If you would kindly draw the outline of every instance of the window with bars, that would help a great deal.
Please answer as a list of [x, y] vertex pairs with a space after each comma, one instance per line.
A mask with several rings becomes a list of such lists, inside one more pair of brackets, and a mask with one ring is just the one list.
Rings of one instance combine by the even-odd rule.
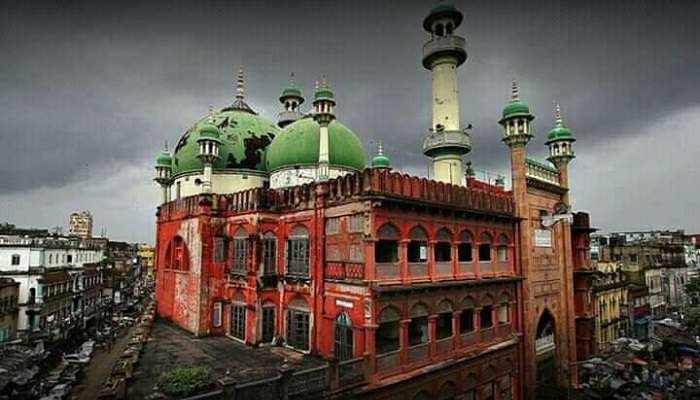
[[263, 248], [263, 274], [268, 275], [276, 275], [277, 271], [276, 254], [277, 256], [276, 247], [277, 242], [275, 236], [271, 233], [266, 233], [263, 238], [262, 246]]
[[214, 252], [215, 262], [221, 263], [225, 261], [226, 257], [226, 238], [218, 236], [214, 238]]
[[340, 219], [339, 217], [336, 217], [332, 218], [328, 218], [326, 221], [326, 234], [336, 234], [340, 232]]
[[241, 274], [245, 273], [246, 267], [247, 243], [247, 239], [233, 239], [233, 253], [232, 268], [232, 272]]
[[365, 218], [363, 214], [354, 214], [356, 215], [351, 215], [349, 218], [349, 232], [363, 232], [364, 230], [364, 226]]
[[336, 358], [341, 361], [352, 359], [353, 355], [353, 332], [352, 330], [349, 316], [345, 313], [340, 313], [336, 319], [335, 330], [335, 340], [334, 353]]
[[275, 310], [274, 306], [266, 306], [268, 305], [262, 307], [262, 341], [266, 343], [272, 342], [275, 332]]
[[233, 303], [235, 304], [231, 304], [230, 321], [230, 335], [241, 340], [245, 340], [246, 311], [246, 307], [245, 304], [237, 304]]
[[288, 251], [287, 258], [287, 272], [289, 275], [302, 276], [309, 276], [309, 242], [308, 238], [298, 238], [296, 239], [288, 239], [287, 244]]
[[287, 310], [287, 343], [294, 348], [301, 350], [309, 350], [309, 321], [310, 313], [305, 311], [297, 310]]

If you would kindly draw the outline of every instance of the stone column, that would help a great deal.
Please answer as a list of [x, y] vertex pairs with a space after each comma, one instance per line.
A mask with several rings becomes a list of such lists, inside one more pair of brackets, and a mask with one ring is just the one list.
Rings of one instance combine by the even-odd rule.
[[432, 358], [437, 355], [437, 321], [438, 315], [429, 315], [428, 318], [428, 335], [429, 353], [429, 357]]
[[461, 328], [460, 324], [460, 320], [462, 312], [461, 310], [453, 311], [452, 318], [453, 343], [453, 349], [457, 349], [461, 347], [461, 337], [460, 332]]
[[399, 241], [399, 269], [401, 281], [405, 283], [409, 282], [410, 278], [408, 274], [408, 254], [407, 247], [410, 240], [406, 239]]
[[408, 362], [408, 353], [409, 341], [408, 326], [411, 321], [410, 319], [405, 319], [399, 321], [399, 331], [400, 361], [400, 365], [406, 365]]
[[481, 307], [478, 307], [474, 308], [474, 318], [475, 340], [475, 345], [480, 345], [481, 341], [481, 319], [480, 317]]
[[426, 259], [427, 265], [427, 273], [430, 280], [434, 281], [436, 276], [436, 272], [435, 263], [436, 263], [435, 256], [435, 246], [438, 241], [432, 240], [427, 242], [427, 261]]

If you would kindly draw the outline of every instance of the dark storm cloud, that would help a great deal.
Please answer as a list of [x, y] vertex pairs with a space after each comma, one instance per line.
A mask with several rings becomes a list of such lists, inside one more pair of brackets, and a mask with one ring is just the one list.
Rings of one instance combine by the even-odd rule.
[[[325, 74], [338, 94], [338, 117], [360, 134], [369, 152], [373, 151], [372, 141], [384, 140], [395, 165], [425, 174], [427, 161], [419, 148], [429, 123], [429, 73], [420, 66], [421, 47], [427, 36], [419, 24], [433, 1], [220, 1], [172, 2], [20, 1], [3, 3], [0, 14], [0, 157], [0, 193], [18, 195], [40, 187], [59, 188], [118, 173], [128, 166], [149, 164], [166, 140], [172, 142], [211, 105], [222, 107], [233, 99], [233, 77], [240, 62], [245, 65], [250, 103], [261, 113], [274, 120], [278, 107], [276, 99], [291, 70], [308, 95], [313, 89], [313, 82]], [[479, 169], [504, 171], [508, 157], [496, 122], [508, 95], [511, 77], [519, 78], [523, 97], [529, 101], [537, 117], [535, 124], [538, 135], [528, 151], [544, 155], [543, 136], [550, 127], [553, 102], [561, 102], [567, 124], [575, 130], [579, 160], [613, 140], [632, 139], [660, 117], [698, 104], [700, 52], [698, 48], [700, 4], [694, 1], [625, 1], [575, 2], [563, 1], [457, 1], [466, 18], [458, 33], [467, 38], [469, 60], [460, 70], [461, 112], [463, 124], [473, 123], [473, 151], [470, 157]], [[151, 170], [143, 170], [143, 180], [150, 179]], [[1, 217], [11, 219], [11, 211]]]

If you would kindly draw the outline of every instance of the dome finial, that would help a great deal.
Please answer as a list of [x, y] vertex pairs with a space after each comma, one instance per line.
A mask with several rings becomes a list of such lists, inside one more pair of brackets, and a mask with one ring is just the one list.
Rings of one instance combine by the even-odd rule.
[[377, 146], [377, 155], [379, 156], [383, 156], [384, 154], [383, 142], [380, 140], [379, 139]]
[[516, 79], [513, 79], [512, 82], [512, 90], [511, 99], [514, 100], [518, 100], [519, 98], [519, 90], [518, 83]]
[[209, 108], [207, 120], [207, 122], [213, 125], [214, 123], [214, 109], [212, 105], [210, 105]]
[[555, 106], [554, 115], [555, 122], [555, 126], [559, 127], [563, 127], [563, 122], [561, 113], [560, 104], [557, 102]]
[[242, 101], [244, 100], [245, 96], [245, 89], [244, 74], [243, 65], [240, 65], [239, 68], [236, 81], [236, 99]]
[[167, 152], [169, 151], [168, 147], [168, 143], [167, 138], [164, 142], [164, 152], [168, 153]]

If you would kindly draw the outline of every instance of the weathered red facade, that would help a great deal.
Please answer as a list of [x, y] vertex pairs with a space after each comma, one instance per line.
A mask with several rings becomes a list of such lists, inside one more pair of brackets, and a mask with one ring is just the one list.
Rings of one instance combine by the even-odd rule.
[[[360, 390], [369, 398], [400, 398], [447, 393], [473, 398], [521, 399], [531, 396], [537, 365], [535, 342], [538, 322], [544, 312], [556, 321], [557, 378], [567, 384], [573, 378], [569, 366], [576, 354], [574, 303], [577, 315], [586, 315], [585, 302], [574, 295], [573, 265], [585, 268], [586, 235], [572, 234], [569, 225], [554, 226], [551, 249], [536, 249], [524, 245], [533, 239], [523, 233], [524, 225], [539, 225], [539, 214], [530, 220], [517, 216], [517, 197], [510, 191], [471, 179], [465, 188], [378, 169], [367, 170], [330, 181], [278, 190], [259, 188], [226, 195], [198, 195], [164, 204], [159, 208], [156, 253], [156, 292], [159, 314], [196, 335], [226, 335], [249, 344], [277, 342], [300, 351], [361, 364], [369, 383]], [[539, 185], [524, 194], [540, 208], [550, 210], [566, 191]]]

